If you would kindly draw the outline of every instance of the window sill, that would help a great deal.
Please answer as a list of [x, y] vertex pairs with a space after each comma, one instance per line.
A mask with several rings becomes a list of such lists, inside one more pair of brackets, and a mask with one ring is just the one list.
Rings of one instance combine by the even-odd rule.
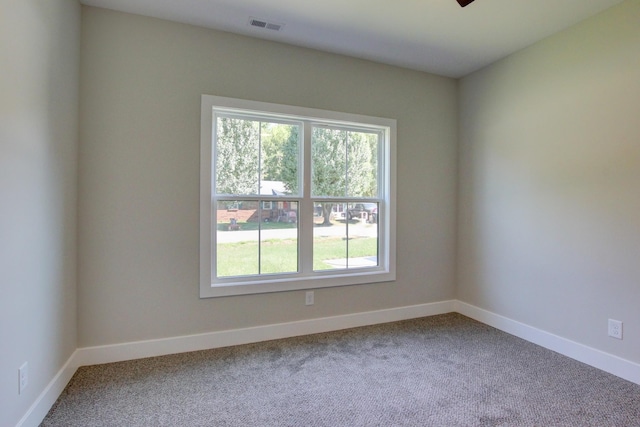
[[342, 274], [340, 273], [329, 272], [329, 274], [319, 274], [308, 277], [293, 276], [289, 278], [278, 277], [278, 279], [241, 282], [236, 281], [228, 284], [202, 284], [200, 291], [200, 298], [208, 298], [255, 294], [302, 290], [376, 283], [395, 281], [395, 272], [386, 270], [368, 270], [356, 273], [351, 272]]

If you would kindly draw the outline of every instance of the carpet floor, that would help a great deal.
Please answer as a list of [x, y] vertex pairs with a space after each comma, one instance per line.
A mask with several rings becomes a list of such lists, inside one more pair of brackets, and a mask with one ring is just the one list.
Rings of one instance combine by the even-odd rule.
[[450, 314], [253, 344], [85, 367], [79, 369], [43, 421], [42, 426], [248, 426], [554, 426], [640, 426], [640, 386], [545, 349], [458, 314]]

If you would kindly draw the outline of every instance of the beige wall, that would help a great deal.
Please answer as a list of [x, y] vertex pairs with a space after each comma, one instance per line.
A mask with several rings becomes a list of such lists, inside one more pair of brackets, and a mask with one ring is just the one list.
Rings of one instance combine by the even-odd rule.
[[[15, 426], [76, 349], [76, 171], [77, 155], [80, 7], [75, 0], [22, 0], [2, 2], [0, 17], [0, 168], [0, 426]], [[25, 361], [29, 363], [29, 385], [22, 395], [18, 395], [18, 369]]]
[[[84, 6], [81, 55], [81, 135], [79, 187], [79, 347], [83, 347], [246, 327], [447, 300], [454, 296], [455, 197], [457, 122], [456, 84], [454, 80], [325, 53], [263, 41], [195, 27]], [[211, 299], [198, 299], [199, 125], [201, 93], [394, 118], [398, 121], [398, 269], [397, 282], [316, 290], [315, 306], [305, 307], [303, 291]]]
[[[460, 80], [460, 160], [458, 286], [457, 295], [460, 300], [583, 344], [638, 362], [640, 357], [640, 121], [640, 1], [627, 2]], [[607, 337], [607, 318], [623, 320], [625, 337], [622, 342]]]

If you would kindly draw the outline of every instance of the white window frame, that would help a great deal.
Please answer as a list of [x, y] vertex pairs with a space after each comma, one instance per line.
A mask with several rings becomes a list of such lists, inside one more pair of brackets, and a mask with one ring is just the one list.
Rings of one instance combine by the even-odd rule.
[[[355, 114], [207, 95], [201, 96], [200, 225], [200, 297], [204, 298], [310, 289], [394, 281], [396, 276], [396, 120]], [[302, 146], [302, 195], [293, 197], [300, 200], [298, 216], [299, 228], [299, 273], [291, 274], [215, 279], [213, 256], [216, 245], [216, 219], [214, 215], [212, 142], [214, 127], [214, 112], [229, 113], [247, 113], [314, 124], [319, 123], [341, 126], [375, 129], [383, 132], [383, 141], [379, 155], [380, 208], [378, 213], [379, 235], [378, 266], [346, 270], [310, 271], [312, 243], [305, 243], [301, 241], [313, 240], [313, 213], [314, 205], [311, 199], [310, 167], [311, 159], [309, 147]], [[310, 141], [310, 126], [304, 126], [304, 141]], [[329, 203], [335, 199], [325, 198]], [[325, 201], [315, 197], [314, 201]]]

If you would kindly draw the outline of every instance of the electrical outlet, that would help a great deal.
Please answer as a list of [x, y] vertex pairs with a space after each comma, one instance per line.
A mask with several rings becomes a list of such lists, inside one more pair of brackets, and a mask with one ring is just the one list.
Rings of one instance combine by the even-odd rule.
[[314, 304], [314, 291], [307, 291], [305, 297], [305, 305], [309, 306]]
[[27, 387], [28, 385], [28, 363], [26, 362], [21, 366], [20, 366], [18, 370], [19, 383], [18, 394], [22, 394]]
[[611, 337], [616, 338], [622, 340], [623, 338], [623, 322], [617, 320], [609, 319], [608, 322], [608, 335]]

